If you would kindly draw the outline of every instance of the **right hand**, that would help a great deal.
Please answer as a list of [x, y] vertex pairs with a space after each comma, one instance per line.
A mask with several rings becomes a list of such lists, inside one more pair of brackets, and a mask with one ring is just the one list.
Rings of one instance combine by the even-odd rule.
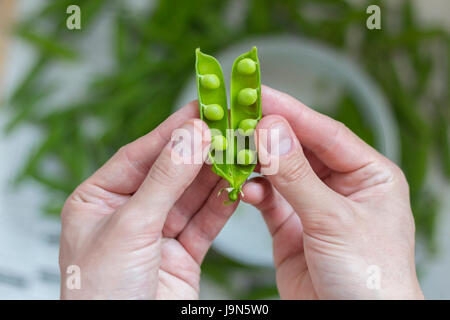
[[[314, 111], [287, 95], [263, 86], [262, 95], [262, 106], [265, 117], [259, 122], [256, 133], [259, 157], [268, 157], [271, 161], [278, 157], [279, 169], [277, 173], [266, 177], [253, 179], [244, 186], [244, 200], [260, 209], [272, 235], [277, 284], [281, 298], [294, 299], [408, 299], [423, 298], [416, 274], [414, 256], [414, 221], [410, 205], [408, 184], [401, 170], [393, 163], [361, 140], [341, 123]], [[270, 129], [279, 129], [279, 154], [271, 154], [275, 149], [257, 137], [260, 129]], [[378, 278], [380, 287], [376, 287]]]

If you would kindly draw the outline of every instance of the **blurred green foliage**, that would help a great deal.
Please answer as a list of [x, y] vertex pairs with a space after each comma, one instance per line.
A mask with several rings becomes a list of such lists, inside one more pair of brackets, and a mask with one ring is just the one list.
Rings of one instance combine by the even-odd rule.
[[[441, 29], [420, 27], [410, 1], [403, 1], [393, 8], [386, 9], [387, 1], [372, 1], [357, 6], [343, 0], [214, 0], [159, 0], [150, 8], [137, 14], [130, 14], [124, 0], [77, 0], [82, 12], [82, 31], [71, 31], [65, 28], [66, 8], [73, 0], [52, 0], [41, 10], [17, 26], [16, 34], [36, 49], [37, 59], [27, 75], [8, 101], [12, 117], [6, 129], [10, 131], [24, 123], [33, 124], [42, 130], [44, 139], [32, 152], [17, 180], [34, 179], [49, 189], [49, 201], [46, 211], [59, 214], [63, 201], [74, 188], [100, 166], [121, 146], [152, 130], [170, 114], [179, 93], [186, 81], [194, 76], [194, 49], [200, 47], [206, 52], [212, 54], [248, 37], [265, 35], [286, 34], [314, 39], [340, 51], [352, 58], [374, 78], [388, 99], [399, 126], [401, 139], [401, 164], [410, 184], [412, 205], [417, 224], [417, 231], [431, 249], [435, 248], [433, 237], [438, 207], [437, 197], [425, 184], [430, 165], [430, 158], [434, 153], [439, 157], [443, 175], [450, 177], [449, 133], [450, 113], [449, 102], [450, 46], [448, 34]], [[49, 110], [45, 107], [49, 96], [58, 90], [58, 84], [44, 81], [46, 71], [60, 61], [74, 65], [84, 62], [77, 44], [92, 29], [95, 22], [107, 11], [114, 12], [114, 28], [111, 52], [114, 58], [114, 67], [92, 79], [87, 93], [78, 99]], [[236, 288], [229, 283], [230, 275], [241, 271], [251, 278], [255, 271], [212, 252], [203, 271], [235, 296]], [[370, 144], [375, 144], [374, 137], [350, 96], [338, 100], [334, 117], [345, 123]], [[240, 289], [239, 297], [252, 298], [270, 297], [277, 294], [272, 282], [261, 286], [259, 281], [251, 281], [248, 290]], [[382, 14], [382, 30], [368, 30], [365, 25], [368, 16], [365, 11], [369, 4], [379, 4]], [[102, 130], [98, 135], [88, 135], [83, 124], [89, 121], [100, 122]], [[444, 74], [439, 82], [446, 84], [442, 92], [434, 92], [431, 85], [437, 71]], [[49, 160], [58, 165], [58, 171], [46, 171], [44, 163]], [[237, 22], [229, 23], [230, 11]], [[321, 12], [318, 18], [310, 12]]]

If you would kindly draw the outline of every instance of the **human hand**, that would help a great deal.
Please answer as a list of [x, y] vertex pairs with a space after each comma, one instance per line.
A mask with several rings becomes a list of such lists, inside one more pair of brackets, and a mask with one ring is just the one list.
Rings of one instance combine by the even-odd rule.
[[[224, 206], [225, 195], [217, 196], [220, 189], [227, 185], [202, 163], [176, 164], [171, 160], [171, 153], [175, 146], [170, 140], [173, 130], [181, 126], [197, 137], [192, 142], [180, 141], [183, 150], [194, 157], [194, 152], [199, 150], [203, 153], [200, 158], [204, 160], [207, 154], [203, 152], [209, 144], [210, 134], [206, 124], [198, 120], [185, 120], [198, 117], [198, 105], [193, 102], [171, 116], [155, 130], [122, 148], [99, 170], [76, 189], [66, 202], [62, 212], [62, 229], [60, 245], [61, 297], [67, 299], [193, 299], [198, 298], [201, 263], [211, 243], [235, 209], [238, 202]], [[80, 267], [81, 289], [71, 289], [65, 284], [69, 275], [65, 272], [70, 264]]]
[[[287, 95], [264, 86], [262, 92], [262, 111], [266, 116], [259, 122], [256, 133], [259, 158], [269, 159], [262, 167], [262, 171], [278, 158], [280, 167], [276, 174], [252, 180], [244, 186], [244, 200], [260, 209], [273, 238], [273, 250], [277, 283], [281, 298], [290, 299], [408, 299], [423, 298], [416, 274], [414, 256], [414, 221], [410, 206], [408, 184], [400, 168], [361, 140], [341, 123], [314, 111]], [[278, 153], [270, 142], [259, 138], [260, 129], [279, 129]], [[371, 275], [375, 282], [369, 285]], [[380, 288], [376, 283], [378, 275]]]

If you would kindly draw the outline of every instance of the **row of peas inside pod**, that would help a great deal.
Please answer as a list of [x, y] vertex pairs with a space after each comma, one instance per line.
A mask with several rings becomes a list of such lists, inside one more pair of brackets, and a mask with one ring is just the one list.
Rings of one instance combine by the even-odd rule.
[[256, 126], [261, 117], [261, 91], [260, 68], [256, 46], [252, 50], [239, 56], [234, 62], [231, 73], [230, 110], [228, 115], [227, 98], [226, 91], [222, 69], [219, 63], [214, 57], [202, 53], [200, 49], [196, 49], [196, 71], [200, 116], [202, 120], [206, 122], [211, 131], [212, 137], [210, 156], [213, 171], [229, 182], [230, 186], [227, 189], [230, 201], [236, 201], [242, 192], [242, 185], [253, 171], [256, 165], [257, 158], [255, 145], [253, 139], [253, 133]]

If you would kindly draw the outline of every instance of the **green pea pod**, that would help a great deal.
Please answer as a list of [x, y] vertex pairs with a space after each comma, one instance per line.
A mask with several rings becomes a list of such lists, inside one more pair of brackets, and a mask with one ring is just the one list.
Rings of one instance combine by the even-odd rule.
[[[230, 104], [230, 123], [231, 129], [239, 134], [233, 134], [236, 142], [239, 137], [243, 144], [243, 150], [240, 149], [239, 143], [235, 142], [237, 164], [233, 166], [234, 189], [229, 195], [231, 201], [236, 200], [242, 186], [249, 176], [254, 171], [256, 164], [256, 158], [253, 154], [252, 150], [256, 150], [253, 139], [253, 131], [261, 117], [261, 89], [260, 66], [257, 54], [257, 48], [254, 46], [252, 50], [239, 56], [234, 62], [232, 69], [231, 77]], [[240, 157], [243, 153], [247, 157]], [[246, 137], [244, 142], [243, 136]]]
[[[227, 130], [229, 126], [228, 119], [228, 115], [227, 98], [225, 85], [222, 70], [218, 61], [214, 57], [202, 53], [200, 49], [196, 49], [196, 71], [198, 94], [198, 101], [200, 114], [200, 118], [207, 124], [212, 131], [212, 135], [220, 135], [223, 137], [227, 137]], [[212, 168], [215, 173], [230, 182], [230, 186], [233, 181], [231, 165], [227, 164], [226, 157], [226, 152], [221, 152], [222, 157], [220, 159], [218, 154], [216, 154], [215, 150], [210, 150], [209, 155], [212, 164]], [[212, 105], [219, 105], [224, 110], [222, 119], [218, 120], [211, 120], [207, 118], [205, 110]], [[211, 84], [213, 81], [205, 81], [214, 74], [219, 81], [218, 88]]]
[[212, 132], [212, 148], [209, 154], [212, 164], [212, 170], [217, 174], [228, 181], [230, 185], [227, 189], [230, 201], [236, 201], [241, 191], [243, 184], [256, 167], [256, 148], [253, 139], [253, 132], [261, 116], [261, 91], [260, 70], [256, 46], [250, 51], [241, 55], [234, 61], [231, 77], [231, 96], [230, 121], [228, 117], [226, 90], [221, 67], [218, 61], [213, 57], [202, 53], [200, 49], [196, 49], [196, 71], [200, 116], [208, 125]]

